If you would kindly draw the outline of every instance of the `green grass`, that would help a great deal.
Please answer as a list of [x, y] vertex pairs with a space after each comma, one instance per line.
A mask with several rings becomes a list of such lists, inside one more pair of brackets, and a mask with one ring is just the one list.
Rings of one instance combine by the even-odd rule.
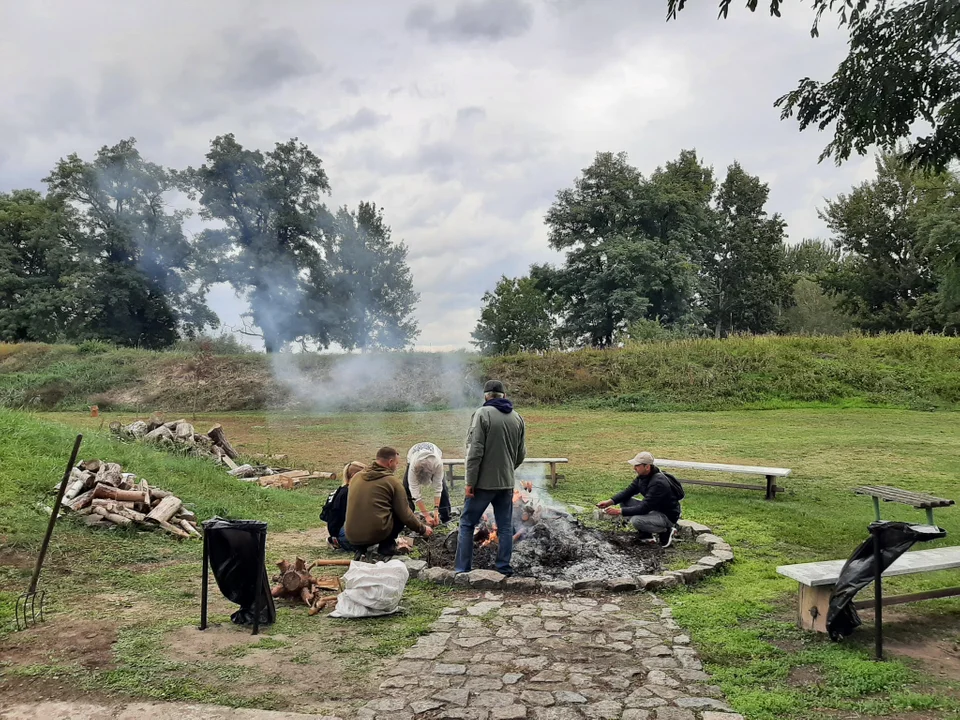
[[[851, 488], [863, 484], [889, 484], [956, 498], [960, 464], [960, 413], [858, 408], [656, 413], [597, 411], [576, 407], [520, 409], [527, 421], [529, 455], [569, 457], [557, 494], [561, 500], [587, 507], [628, 483], [630, 472], [624, 461], [642, 448], [663, 457], [792, 467], [794, 474], [782, 483], [789, 491], [768, 503], [761, 493], [689, 485], [684, 516], [710, 525], [734, 546], [738, 558], [727, 573], [665, 596], [733, 706], [750, 720], [798, 720], [819, 717], [885, 717], [918, 712], [941, 718], [960, 711], [960, 686], [901, 656], [880, 664], [873, 661], [870, 622], [840, 645], [793, 627], [796, 584], [774, 572], [777, 565], [846, 557], [864, 537], [873, 512], [869, 499], [854, 496]], [[461, 454], [468, 411], [300, 416], [246, 413], [220, 417], [230, 438], [247, 451], [288, 452], [321, 468], [337, 468], [350, 458], [366, 459], [382, 443], [403, 447], [427, 438], [435, 442], [451, 457]], [[98, 558], [92, 567], [76, 561], [70, 578], [48, 577], [56, 586], [95, 594], [117, 588], [158, 605], [151, 623], [172, 619], [187, 625], [195, 609], [197, 543], [172, 543], [158, 536], [92, 533], [66, 522], [57, 528], [55, 559]], [[85, 455], [104, 455], [133, 466], [161, 487], [169, 486], [202, 508], [231, 508], [232, 516], [260, 517], [287, 529], [316, 527], [319, 503], [328, 485], [290, 493], [241, 487], [212, 467], [96, 436]], [[412, 582], [404, 599], [406, 615], [360, 623], [309, 618], [304, 612], [284, 607], [268, 635], [288, 646], [260, 652], [289, 653], [291, 667], [308, 669], [319, 651], [302, 644], [320, 632], [337, 637], [336, 657], [349, 678], [404, 649], [426, 630], [444, 601], [444, 589]], [[72, 432], [43, 418], [0, 411], [0, 526], [24, 548], [35, 548], [44, 520], [24, 521], [60, 472]], [[152, 642], [152, 630], [130, 624], [121, 629], [117, 670], [108, 671], [117, 691], [190, 698], [206, 693], [217, 700], [217, 673], [237, 673], [231, 651], [196, 667], [163, 665], [171, 661], [142, 646], [160, 671], [152, 682], [134, 666], [140, 644]], [[960, 641], [960, 599], [948, 599], [896, 607], [887, 624], [888, 637], [901, 640]], [[910, 592], [957, 584], [949, 572], [894, 579], [888, 583], [889, 592]], [[952, 545], [960, 531], [960, 509], [938, 510], [936, 520], [950, 535], [938, 545]], [[0, 588], [22, 588], [30, 571], [0, 568]], [[885, 518], [922, 521], [922, 513], [900, 506], [884, 505]], [[87, 428], [100, 422], [81, 415], [57, 415], [58, 419]], [[277, 707], [274, 696], [230, 700], [265, 707]], [[65, 670], [41, 665], [17, 670], [41, 675]], [[307, 547], [302, 552], [309, 558], [321, 548]], [[149, 686], [136, 691], [138, 677]], [[0, 596], [6, 608], [12, 594]]]
[[514, 399], [528, 405], [575, 404], [590, 408], [641, 411], [752, 409], [803, 407], [891, 407], [924, 410], [957, 408], [960, 403], [960, 338], [903, 334], [874, 337], [853, 334], [839, 337], [744, 337], [656, 342], [612, 349], [482, 358], [464, 352], [343, 355], [301, 353], [293, 355], [227, 354], [201, 358], [183, 350], [160, 352], [113, 348], [99, 343], [70, 346], [0, 344], [0, 406], [16, 408], [82, 410], [96, 403], [102, 410], [231, 412], [279, 408], [311, 410], [308, 388], [322, 388], [328, 382], [338, 398], [320, 390], [320, 401], [334, 402], [339, 410], [374, 409], [393, 411], [469, 406], [478, 393], [481, 381], [489, 377], [502, 378]]

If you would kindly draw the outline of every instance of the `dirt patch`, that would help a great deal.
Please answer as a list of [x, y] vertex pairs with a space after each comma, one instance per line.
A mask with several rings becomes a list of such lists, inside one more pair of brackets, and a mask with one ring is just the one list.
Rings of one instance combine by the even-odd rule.
[[0, 640], [0, 662], [23, 666], [31, 665], [76, 664], [88, 669], [107, 669], [113, 667], [112, 645], [116, 640], [116, 629], [112, 623], [84, 620], [76, 618], [59, 617], [54, 621], [44, 622], [20, 632], [12, 633]]
[[335, 620], [317, 617], [317, 632], [292, 637], [281, 634], [252, 636], [249, 629], [228, 624], [212, 625], [203, 632], [192, 626], [184, 627], [170, 634], [165, 645], [169, 659], [179, 662], [214, 663], [220, 666], [231, 666], [252, 671], [258, 678], [257, 682], [249, 682], [242, 679], [232, 683], [228, 691], [236, 696], [253, 698], [263, 694], [266, 689], [278, 696], [296, 699], [296, 711], [301, 712], [348, 716], [347, 708], [361, 703], [375, 694], [382, 679], [378, 675], [379, 665], [358, 672], [348, 666], [349, 656], [334, 652], [344, 633]]
[[36, 556], [15, 548], [5, 547], [0, 549], [0, 566], [10, 567], [20, 570], [32, 570], [36, 562]]
[[788, 684], [795, 687], [806, 687], [818, 685], [822, 683], [823, 679], [821, 675], [815, 668], [808, 666], [794, 667], [790, 672], [787, 679]]
[[960, 644], [954, 641], [932, 638], [917, 637], [910, 641], [891, 640], [885, 640], [884, 645], [885, 652], [895, 656], [908, 658], [917, 662], [924, 666], [925, 672], [946, 680], [954, 680], [960, 677]]

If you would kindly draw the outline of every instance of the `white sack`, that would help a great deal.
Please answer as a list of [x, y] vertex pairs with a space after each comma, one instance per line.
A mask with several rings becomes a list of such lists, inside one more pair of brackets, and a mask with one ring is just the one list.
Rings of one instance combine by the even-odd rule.
[[356, 561], [352, 561], [347, 571], [343, 576], [344, 590], [339, 594], [336, 607], [329, 617], [348, 618], [371, 617], [391, 614], [397, 611], [410, 572], [400, 559], [393, 559], [386, 563], [380, 561], [375, 564]]

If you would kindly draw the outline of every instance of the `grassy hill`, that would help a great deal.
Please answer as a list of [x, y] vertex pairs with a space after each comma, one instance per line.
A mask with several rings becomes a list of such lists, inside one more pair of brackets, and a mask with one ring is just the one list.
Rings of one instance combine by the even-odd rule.
[[720, 340], [685, 340], [633, 345], [622, 349], [481, 358], [468, 353], [392, 353], [355, 355], [283, 354], [271, 357], [256, 353], [212, 355], [182, 351], [159, 352], [114, 348], [96, 342], [78, 346], [0, 343], [0, 407], [71, 410], [98, 404], [102, 409], [219, 412], [243, 410], [410, 410], [455, 407], [475, 404], [483, 378], [500, 377], [517, 403], [528, 405], [575, 404], [587, 407], [630, 410], [707, 410], [804, 406], [876, 406], [921, 409], [956, 409], [960, 403], [960, 339], [901, 334], [876, 337], [749, 337]]

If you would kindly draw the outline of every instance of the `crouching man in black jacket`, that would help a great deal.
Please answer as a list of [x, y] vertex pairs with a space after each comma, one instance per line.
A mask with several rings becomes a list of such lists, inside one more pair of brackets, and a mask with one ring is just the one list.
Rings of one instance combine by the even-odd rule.
[[[676, 533], [676, 523], [681, 515], [680, 501], [685, 496], [682, 487], [675, 478], [656, 467], [652, 453], [642, 451], [629, 461], [636, 473], [636, 477], [628, 487], [611, 498], [596, 504], [607, 514], [613, 516], [622, 515], [630, 518], [631, 524], [643, 540], [669, 547]], [[634, 498], [638, 494], [643, 495], [643, 500], [639, 501]], [[620, 504], [620, 508], [612, 507]]]

